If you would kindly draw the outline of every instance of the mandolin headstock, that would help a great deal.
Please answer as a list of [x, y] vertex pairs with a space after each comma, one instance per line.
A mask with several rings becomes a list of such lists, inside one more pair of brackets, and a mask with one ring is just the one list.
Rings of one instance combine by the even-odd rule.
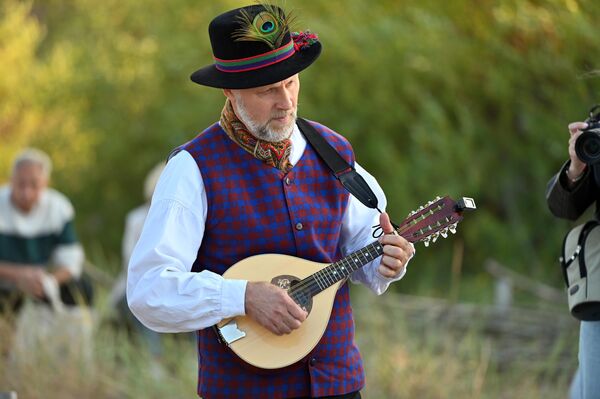
[[403, 237], [407, 240], [413, 243], [421, 241], [427, 246], [438, 239], [440, 235], [445, 238], [450, 233], [455, 234], [457, 225], [463, 218], [462, 213], [466, 210], [473, 210], [477, 208], [473, 199], [468, 197], [462, 197], [459, 201], [455, 201], [448, 196], [442, 198], [438, 197], [408, 214], [408, 217], [404, 220], [396, 230]]

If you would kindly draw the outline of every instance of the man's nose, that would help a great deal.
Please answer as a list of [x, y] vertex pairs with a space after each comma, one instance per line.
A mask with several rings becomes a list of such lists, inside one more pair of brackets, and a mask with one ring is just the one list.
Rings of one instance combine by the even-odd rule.
[[23, 198], [29, 203], [34, 201], [36, 197], [36, 190], [33, 188], [27, 188], [23, 190]]
[[277, 104], [278, 108], [286, 110], [291, 109], [293, 106], [293, 96], [290, 90], [284, 89], [282, 89], [280, 94], [278, 100]]

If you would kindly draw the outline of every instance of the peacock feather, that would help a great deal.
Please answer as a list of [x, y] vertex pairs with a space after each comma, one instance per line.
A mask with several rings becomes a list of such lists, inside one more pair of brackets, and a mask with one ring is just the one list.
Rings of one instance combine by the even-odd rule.
[[232, 36], [235, 41], [260, 41], [265, 43], [273, 49], [279, 48], [281, 45], [286, 33], [290, 31], [290, 26], [295, 18], [291, 13], [285, 14], [281, 8], [268, 4], [260, 4], [265, 9], [253, 17], [245, 10], [242, 9], [238, 17], [240, 24], [240, 28], [235, 31]]

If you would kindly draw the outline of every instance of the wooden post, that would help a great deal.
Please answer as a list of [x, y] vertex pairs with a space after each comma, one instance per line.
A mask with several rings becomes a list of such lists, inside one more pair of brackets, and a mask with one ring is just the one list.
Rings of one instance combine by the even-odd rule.
[[513, 285], [510, 279], [505, 277], [495, 279], [494, 292], [494, 304], [496, 308], [502, 311], [506, 311], [511, 308], [512, 302], [512, 295]]
[[510, 283], [511, 286], [528, 292], [542, 299], [559, 304], [565, 304], [567, 296], [560, 290], [534, 280], [528, 277], [503, 266], [498, 261], [491, 259], [485, 260], [485, 268], [490, 274], [498, 279], [507, 279]]

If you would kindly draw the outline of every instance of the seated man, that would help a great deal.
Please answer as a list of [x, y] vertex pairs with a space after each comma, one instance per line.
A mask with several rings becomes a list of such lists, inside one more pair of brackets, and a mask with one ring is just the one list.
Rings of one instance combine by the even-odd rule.
[[47, 301], [44, 289], [44, 280], [55, 279], [61, 289], [61, 299], [66, 304], [76, 304], [80, 293], [83, 299], [90, 299], [89, 285], [78, 294], [74, 293], [73, 288], [81, 274], [84, 257], [83, 250], [76, 237], [74, 225], [74, 210], [69, 200], [62, 194], [48, 187], [51, 169], [51, 162], [47, 154], [35, 149], [26, 149], [14, 161], [9, 185], [0, 187], [0, 312], [16, 312], [25, 296], [30, 296], [36, 300]]

